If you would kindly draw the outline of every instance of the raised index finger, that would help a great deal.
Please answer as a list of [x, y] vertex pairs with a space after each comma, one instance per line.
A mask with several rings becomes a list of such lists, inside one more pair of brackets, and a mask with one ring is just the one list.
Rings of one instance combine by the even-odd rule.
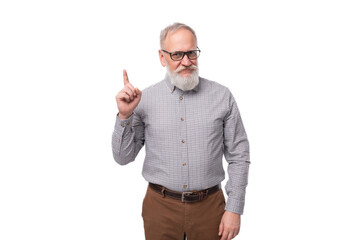
[[124, 87], [128, 82], [129, 84], [128, 76], [126, 71], [124, 68], [123, 73], [124, 83]]

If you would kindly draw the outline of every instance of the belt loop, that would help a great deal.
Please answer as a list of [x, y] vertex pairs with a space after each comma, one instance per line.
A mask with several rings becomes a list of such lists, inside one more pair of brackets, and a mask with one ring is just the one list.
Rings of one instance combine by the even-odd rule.
[[203, 198], [203, 192], [201, 190], [199, 193], [199, 200], [201, 201]]
[[164, 190], [165, 192], [165, 188], [166, 187], [162, 186], [161, 195], [162, 193], [163, 199], [165, 197]]

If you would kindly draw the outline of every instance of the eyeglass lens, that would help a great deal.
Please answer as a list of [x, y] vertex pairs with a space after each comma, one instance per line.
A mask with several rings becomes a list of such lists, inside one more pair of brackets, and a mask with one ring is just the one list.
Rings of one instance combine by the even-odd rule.
[[[176, 52], [172, 54], [171, 53], [171, 58], [174, 60], [180, 60], [184, 57], [185, 53], [185, 52]], [[189, 51], [187, 52], [186, 53], [189, 59], [193, 59], [192, 60], [197, 58], [198, 56], [198, 51]]]

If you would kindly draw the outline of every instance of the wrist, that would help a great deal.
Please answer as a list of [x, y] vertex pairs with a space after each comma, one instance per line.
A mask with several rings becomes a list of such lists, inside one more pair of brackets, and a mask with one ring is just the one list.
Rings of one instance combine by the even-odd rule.
[[228, 213], [228, 214], [240, 217], [242, 215], [240, 214], [226, 210], [224, 211]]
[[134, 113], [132, 113], [128, 115], [123, 115], [119, 113], [118, 112], [118, 117], [122, 120], [126, 120]]

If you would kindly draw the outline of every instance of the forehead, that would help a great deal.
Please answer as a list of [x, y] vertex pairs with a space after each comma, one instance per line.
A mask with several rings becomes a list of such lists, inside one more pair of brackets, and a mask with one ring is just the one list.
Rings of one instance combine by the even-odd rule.
[[164, 42], [165, 44], [165, 48], [169, 51], [187, 51], [191, 49], [195, 49], [196, 47], [196, 41], [194, 36], [191, 31], [187, 30], [187, 29], [182, 28], [172, 33], [168, 33]]

